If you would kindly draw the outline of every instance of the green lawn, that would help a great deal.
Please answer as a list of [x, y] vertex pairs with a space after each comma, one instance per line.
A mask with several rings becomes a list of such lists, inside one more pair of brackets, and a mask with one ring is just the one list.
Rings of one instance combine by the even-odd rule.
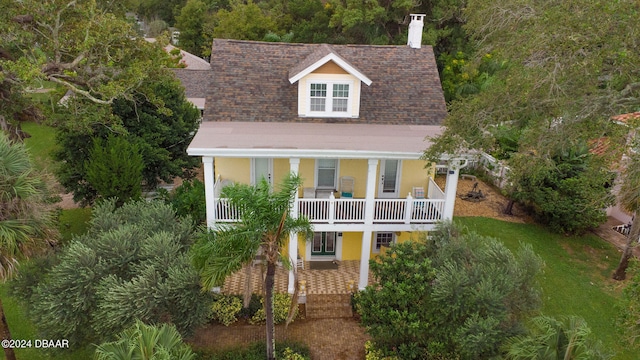
[[88, 228], [88, 222], [91, 217], [91, 208], [77, 208], [73, 209], [62, 210], [59, 219], [59, 230], [61, 234], [63, 243], [67, 243], [71, 240], [73, 236], [85, 233]]
[[582, 317], [588, 322], [594, 336], [602, 341], [605, 347], [618, 353], [614, 359], [638, 359], [637, 351], [630, 350], [622, 341], [614, 323], [617, 315], [616, 308], [620, 291], [623, 285], [610, 279], [619, 259], [619, 253], [614, 246], [591, 234], [578, 237], [571, 237], [550, 233], [539, 225], [509, 223], [493, 219], [469, 217], [455, 220], [480, 234], [494, 237], [503, 241], [505, 245], [513, 251], [517, 250], [520, 244], [530, 244], [534, 250], [545, 262], [544, 272], [540, 277], [543, 303], [542, 313], [553, 316], [574, 315]]
[[[12, 339], [32, 340], [32, 348], [16, 349], [15, 351], [17, 359], [32, 360], [45, 360], [49, 359], [58, 360], [85, 360], [93, 358], [93, 348], [91, 345], [84, 348], [59, 350], [54, 353], [45, 351], [44, 349], [35, 349], [35, 339], [42, 339], [38, 335], [35, 327], [32, 322], [28, 320], [24, 311], [24, 307], [15, 299], [7, 296], [7, 284], [0, 284], [0, 297], [2, 301], [6, 318], [11, 332]], [[0, 359], [5, 359], [4, 352], [0, 352]]]
[[55, 128], [45, 125], [38, 124], [33, 122], [22, 123], [22, 129], [32, 136], [25, 140], [25, 144], [31, 155], [37, 167], [52, 172], [51, 164], [54, 162], [51, 156], [51, 151], [56, 147], [55, 134]]

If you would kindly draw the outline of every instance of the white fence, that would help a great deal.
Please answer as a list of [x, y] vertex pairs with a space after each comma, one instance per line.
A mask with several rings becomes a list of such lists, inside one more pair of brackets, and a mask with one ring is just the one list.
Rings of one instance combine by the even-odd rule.
[[508, 183], [508, 176], [510, 169], [508, 166], [504, 165], [498, 160], [492, 156], [484, 152], [480, 152], [474, 155], [478, 158], [472, 162], [471, 166], [475, 167], [480, 170], [484, 171], [488, 176], [492, 183], [499, 188], [504, 188]]

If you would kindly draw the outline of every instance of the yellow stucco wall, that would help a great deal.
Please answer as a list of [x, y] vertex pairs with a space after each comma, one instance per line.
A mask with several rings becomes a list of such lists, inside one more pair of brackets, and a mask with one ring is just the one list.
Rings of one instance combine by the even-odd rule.
[[329, 61], [312, 72], [312, 73], [323, 74], [348, 74], [348, 72], [334, 62], [333, 61]]
[[289, 174], [290, 170], [290, 164], [289, 159], [283, 159], [273, 159], [273, 183], [276, 184], [281, 183], [284, 178]]
[[432, 171], [431, 169], [425, 169], [426, 162], [423, 160], [403, 160], [401, 170], [401, 180], [399, 198], [405, 198], [413, 189], [413, 187], [423, 187], [425, 191], [425, 197], [428, 187], [428, 181], [427, 179]]
[[[300, 159], [299, 169], [299, 173], [302, 178], [303, 182], [303, 187], [314, 187], [315, 167], [315, 159]], [[299, 195], [302, 196], [302, 193]]]
[[235, 182], [249, 184], [251, 180], [250, 178], [251, 174], [251, 162], [249, 158], [215, 158], [215, 174], [216, 178], [220, 176], [222, 180], [229, 180]]
[[[428, 187], [427, 178], [434, 176], [434, 168], [424, 169], [424, 160], [403, 160], [401, 167], [401, 179], [399, 197], [404, 199], [414, 186], [422, 186], [426, 191]], [[221, 179], [248, 184], [251, 180], [251, 158], [215, 158], [215, 165], [216, 177], [220, 175]], [[368, 163], [366, 159], [339, 159], [338, 188], [340, 184], [340, 176], [352, 176], [355, 181], [354, 198], [364, 198], [366, 194]], [[314, 187], [315, 177], [315, 159], [300, 159], [299, 172], [303, 180], [303, 187]], [[274, 183], [280, 182], [290, 171], [289, 159], [273, 159], [273, 177]], [[376, 197], [379, 184], [379, 169], [376, 180]], [[298, 195], [302, 197], [302, 190]]]
[[339, 162], [339, 170], [338, 187], [340, 187], [340, 177], [345, 176], [349, 176], [354, 177], [354, 198], [364, 198], [366, 195], [366, 186], [367, 180], [368, 164], [367, 160], [353, 159], [341, 159]]

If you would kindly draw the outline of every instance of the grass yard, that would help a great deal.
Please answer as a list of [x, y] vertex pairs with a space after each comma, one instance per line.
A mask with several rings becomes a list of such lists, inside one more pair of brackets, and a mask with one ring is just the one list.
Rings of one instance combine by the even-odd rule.
[[627, 345], [621, 341], [620, 335], [615, 326], [617, 312], [616, 307], [621, 290], [624, 285], [610, 279], [621, 255], [615, 247], [592, 234], [576, 237], [570, 237], [551, 233], [539, 225], [510, 223], [487, 218], [469, 217], [456, 219], [457, 222], [480, 234], [500, 239], [512, 251], [517, 250], [521, 244], [530, 244], [535, 252], [545, 261], [544, 271], [540, 278], [543, 303], [542, 310], [544, 314], [559, 317], [565, 315], [578, 315], [586, 320], [596, 338], [601, 340], [606, 348], [616, 352], [615, 359], [638, 359], [638, 352], [629, 349]]
[[[7, 322], [13, 339], [32, 340], [32, 348], [16, 349], [15, 351], [17, 359], [42, 360], [85, 360], [93, 358], [93, 347], [89, 346], [79, 349], [62, 349], [55, 352], [48, 352], [44, 349], [36, 349], [34, 346], [36, 339], [41, 339], [37, 335], [36, 329], [32, 322], [28, 320], [23, 307], [16, 299], [12, 298], [7, 295], [8, 284], [4, 283], [0, 285], [0, 297], [2, 301]], [[4, 352], [0, 351], [0, 359], [5, 359]]]
[[91, 208], [76, 208], [74, 209], [67, 209], [62, 211], [59, 217], [59, 230], [61, 234], [63, 243], [66, 244], [71, 240], [73, 236], [85, 233], [88, 229], [88, 222], [91, 218]]
[[53, 162], [51, 155], [52, 149], [56, 148], [55, 133], [55, 128], [45, 125], [39, 124], [32, 122], [22, 123], [22, 129], [32, 136], [29, 138], [25, 139], [25, 144], [31, 154], [33, 160], [38, 168], [46, 170], [50, 172], [54, 169], [49, 168]]

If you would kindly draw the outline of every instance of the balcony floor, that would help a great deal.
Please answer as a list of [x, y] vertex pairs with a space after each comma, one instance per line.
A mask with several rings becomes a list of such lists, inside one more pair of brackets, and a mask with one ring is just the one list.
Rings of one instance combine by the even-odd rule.
[[[340, 261], [337, 270], [309, 270], [309, 262], [305, 262], [305, 269], [298, 269], [298, 275], [300, 280], [306, 281], [307, 294], [349, 294], [348, 285], [350, 281], [353, 281], [355, 288], [358, 284], [360, 260], [350, 260], [348, 261]], [[243, 269], [233, 274], [226, 279], [221, 291], [226, 294], [243, 294], [246, 275], [245, 267]], [[287, 293], [288, 277], [288, 270], [281, 266], [278, 266], [275, 277], [275, 292]], [[252, 267], [252, 286], [253, 292], [258, 293], [262, 291], [260, 276], [261, 270], [259, 264]], [[371, 273], [369, 273], [369, 284], [372, 284], [372, 280]]]

